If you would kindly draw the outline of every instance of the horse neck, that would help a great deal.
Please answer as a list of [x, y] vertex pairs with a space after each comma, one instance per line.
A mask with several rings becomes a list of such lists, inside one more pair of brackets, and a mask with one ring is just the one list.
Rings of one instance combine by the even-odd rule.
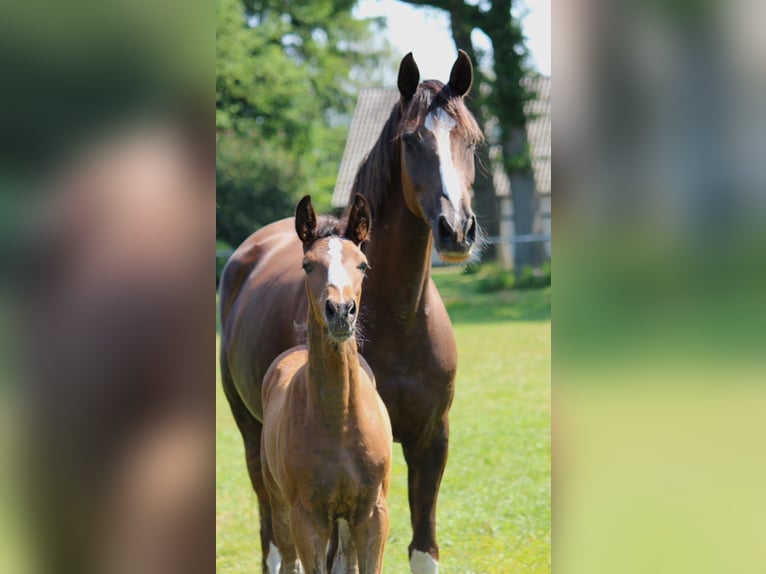
[[308, 324], [308, 366], [309, 392], [315, 407], [330, 427], [342, 431], [346, 422], [356, 411], [357, 388], [359, 384], [360, 367], [355, 336], [350, 338], [344, 342], [339, 344], [331, 340], [310, 310]]
[[414, 215], [405, 204], [400, 181], [394, 181], [389, 189], [386, 200], [375, 221], [368, 251], [371, 267], [369, 280], [365, 282], [367, 305], [384, 309], [386, 317], [397, 320], [405, 325], [422, 311], [426, 303], [426, 294], [430, 279], [432, 240], [430, 228], [420, 217]]

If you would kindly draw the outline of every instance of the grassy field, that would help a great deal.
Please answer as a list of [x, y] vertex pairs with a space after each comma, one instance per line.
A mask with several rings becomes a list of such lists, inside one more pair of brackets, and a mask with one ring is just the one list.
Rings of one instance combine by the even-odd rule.
[[[477, 286], [483, 274], [463, 275], [458, 268], [437, 269], [433, 274], [453, 321], [459, 353], [456, 397], [450, 415], [451, 434], [449, 460], [440, 493], [437, 515], [438, 538], [441, 550], [441, 574], [495, 573], [499, 574], [550, 572], [550, 289], [480, 293]], [[260, 572], [256, 498], [249, 485], [240, 438], [219, 383], [217, 398], [217, 572], [231, 574]], [[392, 486], [388, 499], [391, 527], [384, 560], [385, 573], [408, 573], [407, 550], [410, 534], [405, 464], [398, 444], [395, 448]]]

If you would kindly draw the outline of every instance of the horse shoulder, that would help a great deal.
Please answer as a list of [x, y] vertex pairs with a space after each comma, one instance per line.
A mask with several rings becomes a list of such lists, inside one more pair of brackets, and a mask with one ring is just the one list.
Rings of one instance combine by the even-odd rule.
[[451, 321], [445, 306], [436, 286], [431, 279], [428, 292], [427, 305], [428, 310], [426, 319], [428, 323], [428, 329], [432, 352], [444, 371], [454, 374], [457, 364], [457, 348]]

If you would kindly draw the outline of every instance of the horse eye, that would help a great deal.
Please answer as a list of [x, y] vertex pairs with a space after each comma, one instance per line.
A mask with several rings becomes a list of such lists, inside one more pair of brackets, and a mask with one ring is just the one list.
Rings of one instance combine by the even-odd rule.
[[358, 265], [357, 268], [363, 273], [367, 271], [369, 267], [368, 264], [363, 262]]
[[407, 132], [402, 135], [402, 138], [405, 144], [408, 148], [412, 148], [414, 146], [416, 137], [416, 133], [414, 132]]
[[313, 266], [308, 262], [304, 262], [302, 266], [304, 272], [308, 274], [309, 273], [313, 270]]

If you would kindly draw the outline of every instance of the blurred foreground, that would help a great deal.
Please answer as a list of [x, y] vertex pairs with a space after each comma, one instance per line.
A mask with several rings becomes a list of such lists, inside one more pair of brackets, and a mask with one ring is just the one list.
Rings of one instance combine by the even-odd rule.
[[555, 266], [553, 300], [554, 573], [705, 573], [765, 571], [766, 561], [760, 523], [766, 508], [766, 445], [766, 354], [764, 350], [766, 326], [766, 160], [766, 44], [761, 30], [765, 7], [753, 1], [655, 2], [582, 0], [556, 3], [554, 10], [553, 170], [556, 192], [553, 243]]
[[61, 6], [35, 2], [3, 7], [0, 15], [5, 95], [0, 124], [4, 138], [0, 160], [0, 200], [3, 277], [0, 300], [0, 335], [3, 343], [0, 415], [0, 571], [19, 573], [205, 573], [214, 569], [214, 362], [211, 350], [215, 316], [206, 304], [213, 292], [211, 263], [214, 251], [214, 121], [212, 96], [213, 27], [199, 29], [199, 5], [165, 1], [130, 4], [76, 2]]

